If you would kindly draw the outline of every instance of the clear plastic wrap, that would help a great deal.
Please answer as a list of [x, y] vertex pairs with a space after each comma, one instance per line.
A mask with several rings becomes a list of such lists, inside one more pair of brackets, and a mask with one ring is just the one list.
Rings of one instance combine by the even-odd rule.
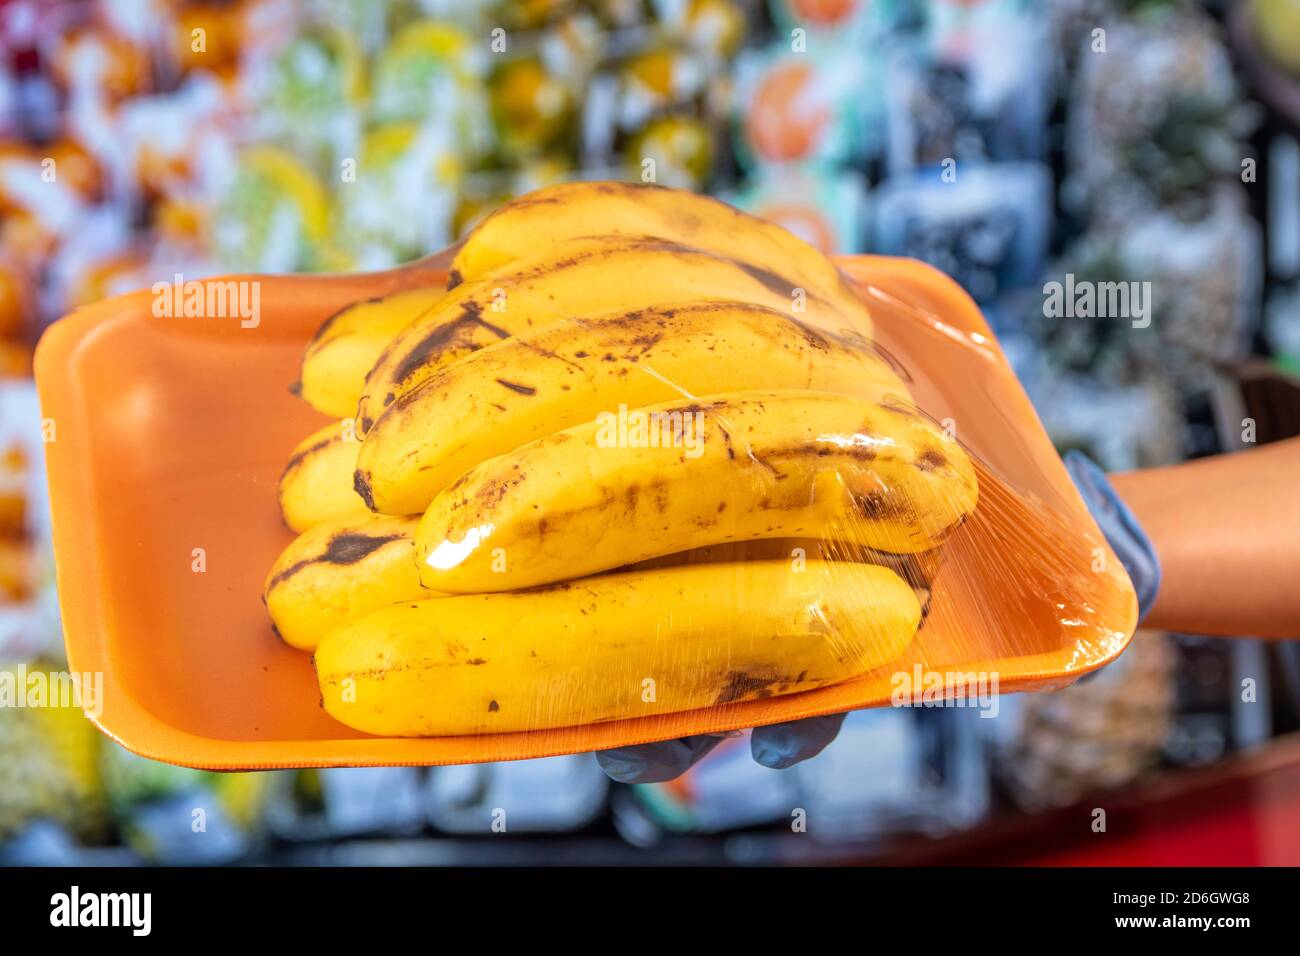
[[[1125, 572], [1090, 518], [976, 306], [948, 278], [914, 261], [861, 257], [829, 262], [777, 228], [658, 189], [603, 209], [598, 186], [550, 194], [517, 223], [489, 220], [456, 254], [383, 275], [320, 279], [235, 277], [261, 284], [259, 325], [150, 318], [148, 292], [113, 300], [56, 325], [37, 358], [45, 409], [85, 438], [50, 454], [59, 571], [73, 666], [110, 671], [102, 725], [136, 750], [177, 762], [221, 767], [470, 762], [568, 753], [736, 729], [871, 706], [985, 705], [1001, 692], [1063, 685], [1120, 654], [1136, 625], [1137, 603]], [[330, 426], [289, 393], [306, 359], [343, 368], [328, 390], [368, 367], [356, 416]], [[446, 283], [444, 297], [406, 296], [419, 310], [381, 350], [352, 303]], [[276, 489], [283, 515], [303, 537], [276, 526]], [[351, 478], [355, 500], [328, 485]], [[212, 562], [195, 572], [195, 548]]]

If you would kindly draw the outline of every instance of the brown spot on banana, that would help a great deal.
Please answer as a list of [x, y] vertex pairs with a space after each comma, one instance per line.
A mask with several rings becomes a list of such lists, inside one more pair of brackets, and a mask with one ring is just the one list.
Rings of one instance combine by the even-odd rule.
[[521, 395], [529, 396], [536, 395], [537, 389], [533, 387], [509, 381], [502, 378], [497, 378], [496, 382], [506, 388]]
[[403, 536], [399, 535], [374, 536], [356, 533], [335, 536], [330, 542], [328, 547], [321, 559], [333, 564], [352, 564], [359, 561], [385, 544], [395, 540], [402, 540]]
[[[431, 357], [449, 347], [468, 329], [476, 327], [485, 329], [500, 339], [508, 338], [511, 333], [483, 319], [481, 305], [473, 300], [463, 303], [461, 315], [453, 321], [438, 325], [411, 347], [394, 370], [393, 379], [397, 382], [403, 382], [428, 362]], [[391, 393], [385, 396], [383, 405], [388, 405], [393, 400]], [[466, 346], [475, 349], [479, 346], [467, 341]]]
[[773, 696], [773, 689], [786, 682], [781, 678], [776, 676], [749, 673], [741, 671], [731, 673], [716, 699], [715, 704], [722, 705], [746, 699], [756, 698], [760, 699]]
[[919, 469], [926, 472], [931, 472], [944, 467], [948, 464], [948, 460], [939, 449], [931, 447], [926, 449], [918, 457], [916, 463]]
[[391, 535], [375, 536], [357, 533], [335, 535], [329, 542], [324, 552], [317, 556], [301, 560], [275, 575], [267, 585], [267, 592], [311, 565], [324, 563], [338, 565], [355, 564], [385, 545], [396, 540], [404, 540], [404, 536], [395, 534]]
[[371, 478], [368, 472], [358, 469], [354, 474], [354, 489], [371, 511], [375, 511], [375, 506]]
[[794, 283], [770, 270], [737, 260], [729, 260], [745, 273], [771, 291], [781, 295], [793, 296], [794, 290], [800, 286]]

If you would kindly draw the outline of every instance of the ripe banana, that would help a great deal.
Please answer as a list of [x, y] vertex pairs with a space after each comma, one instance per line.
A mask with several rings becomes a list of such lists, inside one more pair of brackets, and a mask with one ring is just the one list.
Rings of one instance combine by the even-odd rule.
[[416, 547], [422, 582], [432, 590], [454, 593], [509, 590], [581, 576], [658, 556], [729, 541], [806, 536], [855, 542], [894, 554], [931, 550], [976, 506], [977, 482], [972, 465], [960, 446], [907, 404], [808, 391], [741, 391], [651, 406], [562, 430], [476, 466], [435, 497], [417, 528]]
[[860, 307], [856, 294], [834, 263], [817, 249], [776, 224], [752, 216], [715, 199], [685, 191], [641, 184], [606, 181], [556, 184], [521, 197], [496, 210], [471, 232], [452, 263], [450, 285], [469, 281], [569, 237], [595, 233], [647, 235], [688, 244], [787, 276], [798, 284], [821, 289], [832, 303], [848, 314]]
[[654, 404], [699, 394], [762, 388], [797, 388], [854, 394], [879, 400], [887, 395], [910, 399], [906, 386], [865, 340], [825, 333], [771, 308], [745, 303], [716, 301], [615, 312], [555, 323], [491, 345], [444, 368], [390, 405], [368, 432], [358, 458], [356, 488], [372, 509], [389, 514], [410, 514], [424, 510], [437, 493], [474, 465], [551, 433], [595, 419], [603, 411]]
[[280, 479], [279, 488], [279, 502], [285, 525], [297, 532], [302, 532], [324, 521], [336, 518], [365, 516], [370, 512], [354, 489], [354, 474], [360, 442], [353, 433], [350, 421], [341, 421], [326, 425], [308, 437], [294, 449]]
[[446, 294], [442, 288], [420, 288], [354, 303], [336, 313], [323, 324], [309, 343], [304, 356], [298, 388], [300, 396], [319, 411], [334, 418], [354, 417], [367, 374], [385, 347], [395, 335]]
[[361, 434], [366, 434], [385, 407], [432, 376], [440, 368], [488, 345], [562, 319], [627, 308], [629, 302], [643, 308], [712, 299], [746, 301], [789, 312], [819, 328], [861, 336], [870, 335], [870, 322], [860, 301], [850, 314], [792, 276], [664, 240], [630, 236], [590, 236], [559, 243], [539, 258], [459, 286], [393, 339], [370, 372], [357, 411]]
[[276, 631], [291, 647], [311, 651], [328, 631], [353, 618], [382, 606], [429, 597], [429, 592], [420, 586], [413, 550], [413, 535], [418, 519], [370, 515], [331, 521], [314, 527], [294, 540], [275, 562], [264, 585], [263, 597]]
[[805, 568], [810, 560], [840, 563], [866, 563], [887, 568], [900, 576], [912, 589], [921, 607], [921, 621], [927, 617], [934, 582], [942, 562], [943, 548], [909, 554], [895, 554], [871, 549], [855, 543], [811, 538], [771, 538], [748, 541], [733, 541], [649, 559], [621, 569], [627, 571], [648, 571], [675, 566], [763, 560], [785, 560], [795, 569]]
[[[389, 736], [457, 735], [541, 730], [639, 716], [651, 716], [797, 692], [852, 679], [898, 658], [915, 634], [921, 610], [909, 586], [890, 570], [870, 564], [828, 567], [815, 561], [798, 573], [785, 561], [701, 565], [607, 575], [520, 593], [470, 595], [391, 605], [350, 622], [324, 636], [314, 658], [324, 709], [348, 727]], [[664, 631], [666, 609], [671, 609], [671, 627]]]

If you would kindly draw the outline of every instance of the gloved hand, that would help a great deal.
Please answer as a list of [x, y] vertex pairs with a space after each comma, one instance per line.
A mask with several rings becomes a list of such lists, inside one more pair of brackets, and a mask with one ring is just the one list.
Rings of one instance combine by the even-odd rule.
[[[1127, 570], [1138, 596], [1140, 614], [1143, 618], [1152, 605], [1159, 588], [1161, 573], [1155, 550], [1129, 508], [1121, 500], [1099, 467], [1083, 454], [1073, 450], [1064, 457], [1066, 468], [1106, 539]], [[598, 764], [614, 780], [626, 783], [653, 783], [674, 779], [703, 757], [723, 739], [724, 735], [707, 734], [598, 752]], [[775, 769], [786, 768], [817, 755], [836, 737], [846, 715], [841, 713], [755, 728], [751, 735], [751, 754], [757, 763]]]

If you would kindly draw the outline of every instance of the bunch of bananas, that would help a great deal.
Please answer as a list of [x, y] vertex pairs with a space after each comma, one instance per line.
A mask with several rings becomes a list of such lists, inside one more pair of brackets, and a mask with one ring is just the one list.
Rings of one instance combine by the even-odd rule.
[[914, 406], [900, 373], [874, 344], [868, 307], [832, 262], [790, 233], [707, 198], [664, 188], [601, 182], [557, 185], [512, 201], [485, 219], [458, 250], [446, 289], [420, 289], [350, 306], [325, 323], [306, 350], [299, 387], [302, 398], [339, 421], [306, 438], [293, 452], [279, 487], [283, 517], [300, 535], [272, 566], [263, 594], [276, 630], [291, 646], [313, 652], [324, 706], [337, 719], [364, 732], [401, 736], [473, 734], [543, 729], [694, 709], [805, 690], [854, 678], [898, 658], [920, 627], [924, 589], [943, 539], [976, 507], [976, 475], [963, 449]]

